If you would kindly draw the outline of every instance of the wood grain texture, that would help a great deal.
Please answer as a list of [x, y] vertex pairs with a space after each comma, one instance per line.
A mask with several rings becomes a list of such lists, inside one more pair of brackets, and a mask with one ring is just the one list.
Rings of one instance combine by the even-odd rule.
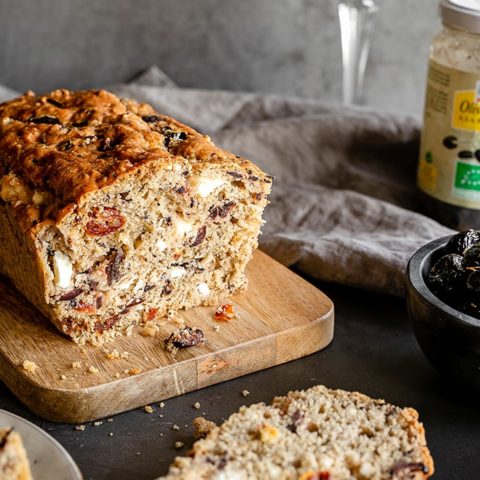
[[[216, 322], [213, 317], [214, 307], [200, 307], [179, 313], [173, 321], [158, 321], [159, 329], [155, 336], [143, 337], [135, 331], [132, 336], [119, 338], [103, 347], [79, 346], [61, 336], [49, 322], [15, 291], [5, 284], [0, 283], [0, 378], [27, 407], [41, 417], [54, 421], [78, 423], [100, 418], [162, 400], [276, 365], [316, 352], [329, 344], [333, 337], [334, 313], [332, 302], [319, 290], [262, 252], [257, 251], [247, 269], [249, 284], [247, 291], [229, 299], [239, 313], [239, 318], [228, 322]], [[203, 329], [207, 340], [204, 345], [180, 350], [175, 356], [165, 350], [163, 341], [179, 326], [180, 322]], [[125, 358], [108, 359], [106, 349], [110, 352], [116, 349], [121, 354], [126, 351]], [[39, 366], [32, 372], [26, 371], [22, 365], [26, 359]], [[132, 369], [138, 369], [139, 373], [134, 375], [128, 373]], [[72, 362], [81, 362], [81, 367], [73, 367]], [[99, 371], [88, 371], [92, 366]]]

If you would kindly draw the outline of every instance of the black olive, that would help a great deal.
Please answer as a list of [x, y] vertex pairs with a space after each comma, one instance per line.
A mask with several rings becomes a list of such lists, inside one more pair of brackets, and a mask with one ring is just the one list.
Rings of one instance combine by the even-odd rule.
[[468, 272], [465, 268], [463, 256], [456, 254], [447, 254], [440, 258], [433, 266], [428, 274], [427, 283], [432, 292], [447, 303], [457, 298], [461, 295], [466, 277]]
[[461, 150], [463, 151], [458, 152], [458, 157], [462, 159], [466, 159], [473, 158], [473, 154], [471, 151], [465, 150]]
[[478, 230], [469, 229], [469, 230], [464, 231], [457, 234], [452, 237], [447, 244], [446, 248], [446, 252], [451, 253], [464, 254], [467, 249], [480, 242], [480, 231]]
[[38, 117], [30, 117], [29, 121], [36, 124], [47, 124], [51, 125], [60, 124], [60, 120], [55, 117], [51, 116], [42, 116]]
[[472, 271], [468, 276], [466, 282], [466, 287], [469, 293], [476, 294], [480, 294], [480, 271]]
[[465, 267], [469, 268], [468, 267], [480, 270], [480, 244], [477, 244], [467, 249], [464, 255], [464, 259]]
[[47, 98], [47, 100], [46, 101], [52, 105], [57, 107], [59, 108], [63, 108], [63, 105], [59, 102], [51, 98]]
[[457, 138], [454, 136], [446, 136], [443, 141], [443, 145], [448, 149], [453, 149], [457, 147]]
[[70, 140], [66, 140], [61, 142], [57, 145], [58, 150], [62, 151], [66, 151], [70, 150], [73, 146], [72, 142]]
[[109, 137], [101, 139], [101, 140], [100, 144], [97, 149], [101, 152], [107, 152], [114, 149], [118, 144], [119, 142], [116, 140]]
[[480, 304], [477, 302], [468, 300], [461, 303], [456, 306], [456, 309], [461, 311], [462, 312], [474, 317], [480, 318]]
[[173, 142], [179, 142], [183, 141], [187, 138], [187, 134], [185, 132], [181, 131], [176, 131], [169, 127], [162, 127], [161, 132], [164, 137], [164, 145], [168, 148], [171, 144]]
[[475, 150], [474, 155], [477, 161], [480, 161], [480, 150]]
[[162, 120], [163, 119], [159, 116], [155, 115], [150, 115], [146, 116], [143, 116], [142, 119], [144, 121], [147, 123], [154, 123]]
[[76, 127], [83, 127], [87, 126], [89, 122], [87, 121], [89, 120], [81, 120], [83, 121], [73, 123], [73, 126]]

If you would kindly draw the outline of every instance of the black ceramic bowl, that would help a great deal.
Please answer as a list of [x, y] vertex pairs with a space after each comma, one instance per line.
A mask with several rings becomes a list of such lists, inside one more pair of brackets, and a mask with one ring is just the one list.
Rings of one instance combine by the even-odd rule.
[[408, 263], [407, 272], [407, 308], [417, 340], [428, 359], [439, 371], [447, 375], [452, 379], [480, 391], [480, 320], [459, 311], [449, 306], [432, 293], [425, 283], [426, 276], [431, 266], [444, 254], [446, 244], [451, 237], [447, 236], [429, 243], [415, 252]]

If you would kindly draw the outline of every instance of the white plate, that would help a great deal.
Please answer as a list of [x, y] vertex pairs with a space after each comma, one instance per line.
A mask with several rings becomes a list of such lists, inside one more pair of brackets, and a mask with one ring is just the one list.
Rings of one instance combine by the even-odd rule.
[[20, 434], [29, 459], [33, 478], [36, 480], [82, 480], [82, 475], [79, 469], [67, 451], [54, 439], [43, 430], [32, 423], [16, 415], [4, 410], [0, 409], [0, 427], [12, 427]]

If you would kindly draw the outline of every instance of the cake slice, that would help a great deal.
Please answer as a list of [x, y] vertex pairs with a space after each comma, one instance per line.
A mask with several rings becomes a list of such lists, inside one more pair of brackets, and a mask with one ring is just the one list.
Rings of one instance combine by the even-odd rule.
[[[215, 427], [202, 439], [196, 442], [189, 457], [177, 457], [166, 476], [161, 478], [167, 480], [245, 480], [249, 479], [270, 480], [387, 480], [425, 479], [433, 474], [433, 462], [426, 444], [423, 426], [418, 420], [418, 413], [410, 408], [400, 408], [355, 392], [328, 389], [322, 386], [317, 386], [304, 391], [291, 392], [285, 397], [276, 397], [270, 406], [261, 403], [242, 408], [219, 427]], [[205, 434], [205, 422], [197, 422], [201, 427]]]
[[20, 435], [12, 429], [8, 428], [0, 428], [0, 479], [5, 480], [32, 480], [28, 459]]
[[18, 289], [63, 332], [78, 342], [103, 340], [129, 330], [133, 325], [152, 320], [180, 309], [215, 304], [219, 298], [241, 291], [246, 285], [245, 268], [255, 248], [272, 179], [251, 162], [216, 147], [209, 138], [170, 118], [157, 113], [150, 106], [119, 98], [103, 90], [75, 92], [59, 90], [37, 97], [31, 92], [0, 106], [0, 273], [10, 278]]

